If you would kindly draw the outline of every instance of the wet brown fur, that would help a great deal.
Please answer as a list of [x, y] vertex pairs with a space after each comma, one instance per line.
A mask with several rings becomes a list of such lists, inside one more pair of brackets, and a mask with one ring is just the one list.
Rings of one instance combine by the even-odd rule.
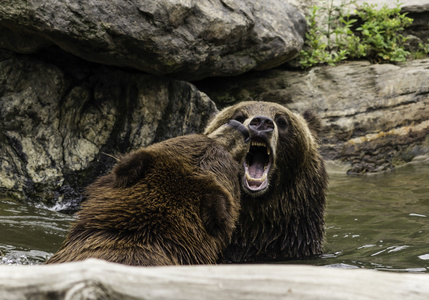
[[321, 254], [323, 249], [324, 227], [325, 194], [327, 187], [328, 179], [323, 160], [318, 151], [318, 142], [321, 122], [313, 113], [307, 112], [302, 116], [294, 113], [279, 104], [264, 102], [243, 102], [222, 110], [210, 123], [204, 132], [208, 135], [230, 119], [237, 119], [247, 125], [253, 116], [266, 116], [276, 120], [282, 116], [287, 122], [286, 128], [282, 129], [276, 124], [275, 156], [273, 165], [269, 177], [269, 188], [263, 195], [255, 196], [245, 192], [242, 187], [241, 202], [241, 210], [237, 227], [233, 235], [231, 243], [224, 252], [225, 261], [232, 262], [240, 262], [282, 260], [307, 257], [313, 255]]
[[240, 193], [238, 175], [241, 162], [239, 161], [246, 151], [243, 135], [230, 126], [223, 126], [210, 136], [200, 135], [190, 135], [171, 139], [133, 152], [123, 157], [109, 174], [99, 179], [87, 189], [88, 198], [83, 204], [61, 249], [48, 260], [48, 264], [83, 260], [87, 258], [97, 258], [122, 264], [143, 266], [197, 264], [211, 264], [215, 263], [230, 240], [238, 216]]

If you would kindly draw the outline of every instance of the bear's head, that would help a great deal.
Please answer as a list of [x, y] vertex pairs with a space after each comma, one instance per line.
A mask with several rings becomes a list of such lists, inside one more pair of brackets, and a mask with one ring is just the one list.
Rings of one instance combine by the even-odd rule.
[[219, 112], [206, 128], [205, 134], [209, 134], [230, 120], [238, 121], [248, 128], [250, 135], [249, 147], [244, 155], [240, 177], [242, 193], [241, 198], [241, 211], [238, 224], [231, 244], [227, 250], [226, 259], [235, 262], [296, 258], [321, 253], [324, 230], [325, 193], [328, 179], [323, 160], [318, 152], [319, 135], [321, 122], [314, 114], [307, 112], [302, 115], [293, 112], [277, 103], [250, 101], [236, 104]]
[[295, 178], [299, 172], [317, 156], [317, 142], [320, 129], [320, 121], [308, 111], [302, 116], [294, 113], [279, 104], [264, 102], [242, 102], [234, 106], [225, 109], [211, 122], [205, 130], [205, 134], [209, 134], [230, 120], [235, 120], [240, 122], [248, 128], [250, 135], [250, 145], [243, 164], [242, 185], [243, 191], [254, 197], [261, 197], [273, 187], [278, 185], [289, 178]]

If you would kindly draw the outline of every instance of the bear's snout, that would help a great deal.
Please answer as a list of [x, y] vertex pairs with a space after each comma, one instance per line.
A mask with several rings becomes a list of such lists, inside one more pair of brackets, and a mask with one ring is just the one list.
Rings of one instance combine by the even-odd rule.
[[274, 130], [274, 122], [271, 118], [264, 116], [256, 116], [250, 121], [249, 126], [248, 124], [250, 130], [259, 133], [266, 133], [270, 132]]

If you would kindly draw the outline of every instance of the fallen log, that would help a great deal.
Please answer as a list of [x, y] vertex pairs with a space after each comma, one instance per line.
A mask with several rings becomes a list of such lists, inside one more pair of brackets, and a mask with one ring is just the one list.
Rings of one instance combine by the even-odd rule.
[[336, 299], [429, 299], [429, 274], [394, 273], [360, 269], [351, 270], [312, 266], [292, 265], [232, 265], [198, 266], [148, 267], [132, 267], [91, 259], [86, 261], [56, 265], [24, 266], [0, 266], [0, 299], [153, 299], [276, 299]]

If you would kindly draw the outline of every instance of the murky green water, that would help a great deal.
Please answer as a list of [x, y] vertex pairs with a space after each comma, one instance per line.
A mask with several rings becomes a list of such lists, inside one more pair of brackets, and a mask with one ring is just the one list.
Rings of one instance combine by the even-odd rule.
[[72, 220], [70, 216], [50, 210], [21, 204], [9, 199], [0, 197], [0, 264], [39, 264], [43, 262], [59, 248], [66, 235], [69, 225]]
[[[302, 261], [295, 261], [291, 263], [299, 263], [347, 268], [366, 268], [384, 270], [416, 272], [429, 272], [429, 160], [400, 168], [393, 172], [370, 176], [348, 176], [331, 170], [330, 174], [331, 178], [326, 221], [327, 227], [325, 254], [318, 258]], [[72, 217], [51, 210], [24, 205], [5, 198], [0, 198], [0, 264], [39, 264], [58, 249], [65, 236]]]
[[417, 272], [429, 272], [429, 161], [425, 161], [405, 166], [392, 172], [377, 175], [365, 176], [349, 176], [331, 173], [330, 190], [328, 195], [327, 224], [327, 230], [325, 248], [325, 254], [318, 259], [298, 262], [319, 265], [326, 265], [347, 268], [366, 268], [382, 270]]

